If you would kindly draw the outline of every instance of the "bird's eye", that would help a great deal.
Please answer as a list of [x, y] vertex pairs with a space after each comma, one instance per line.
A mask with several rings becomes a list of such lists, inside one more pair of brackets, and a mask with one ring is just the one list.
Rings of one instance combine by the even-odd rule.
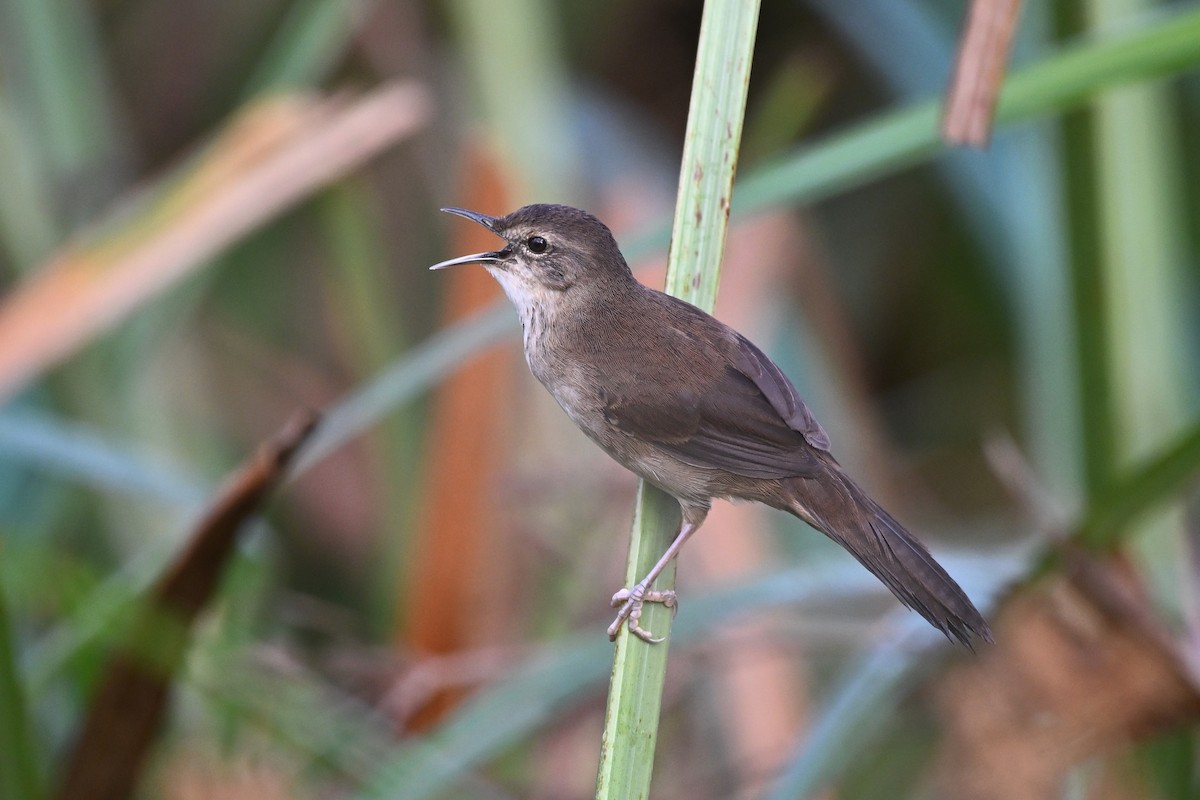
[[535, 254], [540, 254], [545, 252], [549, 246], [547, 242], [542, 236], [532, 236], [526, 242], [528, 249]]

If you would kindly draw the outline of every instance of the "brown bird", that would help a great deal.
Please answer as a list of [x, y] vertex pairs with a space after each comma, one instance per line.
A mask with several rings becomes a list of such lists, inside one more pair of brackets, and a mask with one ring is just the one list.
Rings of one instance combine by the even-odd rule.
[[615, 593], [612, 605], [620, 609], [608, 632], [614, 639], [623, 624], [645, 641], [658, 641], [638, 624], [644, 602], [676, 603], [674, 593], [651, 590], [654, 580], [703, 522], [714, 498], [757, 501], [795, 515], [839, 543], [907, 605], [948, 636], [970, 647], [972, 635], [992, 642], [987, 623], [962, 590], [919, 542], [854, 482], [831, 455], [829, 438], [779, 367], [745, 337], [700, 309], [637, 282], [608, 227], [589, 213], [564, 205], [529, 205], [500, 218], [458, 208], [441, 209], [481, 224], [506, 242], [502, 249], [446, 260], [431, 269], [481, 263], [500, 284], [521, 318], [527, 365], [577, 426], [621, 465], [673, 496], [682, 509], [683, 527], [660, 560], [639, 584]]

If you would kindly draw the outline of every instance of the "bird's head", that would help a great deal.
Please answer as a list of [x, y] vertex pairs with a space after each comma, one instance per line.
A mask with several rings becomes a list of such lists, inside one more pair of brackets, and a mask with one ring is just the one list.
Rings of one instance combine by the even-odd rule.
[[507, 243], [499, 250], [468, 255], [441, 262], [430, 268], [437, 269], [466, 264], [482, 264], [501, 285], [512, 302], [520, 309], [532, 303], [558, 303], [563, 295], [579, 288], [602, 285], [612, 281], [632, 281], [632, 275], [608, 227], [591, 214], [569, 206], [538, 204], [523, 207], [503, 217], [491, 217], [481, 213], [458, 208], [446, 208], [442, 210], [471, 220], [485, 227]]

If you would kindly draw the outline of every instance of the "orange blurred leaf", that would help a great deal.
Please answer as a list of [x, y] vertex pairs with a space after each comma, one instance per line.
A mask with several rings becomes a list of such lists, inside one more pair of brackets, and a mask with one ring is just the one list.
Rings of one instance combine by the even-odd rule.
[[[501, 588], [513, 566], [497, 545], [493, 483], [498, 459], [503, 451], [503, 422], [510, 408], [509, 359], [502, 353], [492, 352], [461, 367], [436, 389], [429, 435], [431, 446], [418, 541], [414, 543], [403, 605], [406, 645], [422, 654], [443, 655], [492, 643], [502, 631], [501, 624], [517, 615], [503, 612], [515, 599]], [[494, 155], [482, 147], [468, 144], [464, 153], [463, 205], [500, 214], [508, 208], [509, 187]], [[501, 294], [498, 285], [483, 269], [464, 268], [447, 273], [446, 320], [458, 320], [489, 305]], [[438, 720], [466, 694], [461, 688], [450, 687], [436, 694], [406, 722], [414, 729], [425, 729]], [[495, 237], [479, 226], [457, 225], [452, 228], [455, 254], [490, 248]]]

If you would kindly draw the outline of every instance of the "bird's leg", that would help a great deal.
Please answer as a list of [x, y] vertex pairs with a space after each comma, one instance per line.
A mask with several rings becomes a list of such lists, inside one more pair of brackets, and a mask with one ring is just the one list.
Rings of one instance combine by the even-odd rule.
[[699, 522], [687, 521], [663, 555], [644, 578], [630, 589], [623, 588], [612, 596], [611, 606], [619, 608], [618, 614], [608, 629], [609, 640], [615, 640], [622, 625], [627, 621], [630, 632], [648, 643], [658, 643], [664, 639], [655, 637], [639, 625], [642, 608], [645, 602], [660, 602], [674, 611], [677, 607], [677, 597], [674, 591], [656, 591], [649, 588], [654, 581], [678, 553], [686, 541], [699, 527]]

